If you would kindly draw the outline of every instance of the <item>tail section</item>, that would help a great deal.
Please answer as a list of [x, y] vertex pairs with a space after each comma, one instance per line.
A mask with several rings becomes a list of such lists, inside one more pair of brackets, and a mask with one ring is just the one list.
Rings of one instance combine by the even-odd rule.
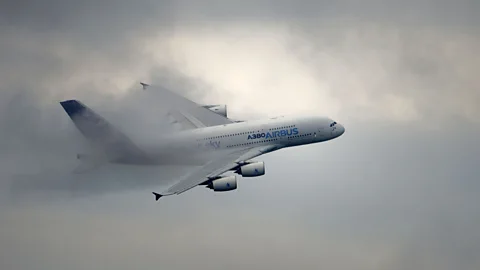
[[82, 103], [78, 101], [74, 100], [60, 102], [60, 103], [73, 122], [81, 133], [91, 142], [97, 144], [104, 144], [112, 140], [112, 138], [116, 132], [112, 126], [104, 119]]
[[79, 101], [75, 100], [66, 100], [68, 101], [59, 102], [78, 129], [83, 135], [95, 148], [103, 150], [110, 162], [131, 163], [138, 163], [145, 162], [145, 156], [130, 140], [130, 139], [114, 127], [102, 117]]

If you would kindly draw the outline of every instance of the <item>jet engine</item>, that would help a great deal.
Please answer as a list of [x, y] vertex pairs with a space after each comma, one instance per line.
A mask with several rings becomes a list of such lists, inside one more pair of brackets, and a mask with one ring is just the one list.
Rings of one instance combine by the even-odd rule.
[[244, 177], [253, 177], [260, 176], [265, 174], [265, 169], [264, 162], [255, 162], [245, 165], [241, 166], [237, 171], [237, 173], [241, 174]]
[[217, 192], [229, 191], [234, 190], [237, 188], [237, 183], [235, 174], [231, 176], [229, 176], [217, 179], [212, 181], [208, 184], [207, 183], [207, 188], [211, 189]]
[[222, 105], [211, 105], [203, 106], [203, 107], [208, 109], [216, 113], [225, 117], [227, 117], [227, 106], [224, 104], [220, 104]]

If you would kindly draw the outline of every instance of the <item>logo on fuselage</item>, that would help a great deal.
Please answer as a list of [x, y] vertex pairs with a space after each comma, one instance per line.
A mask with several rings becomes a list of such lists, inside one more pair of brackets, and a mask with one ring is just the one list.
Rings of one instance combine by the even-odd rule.
[[208, 141], [204, 143], [198, 143], [198, 148], [215, 149], [219, 149], [221, 146], [221, 142], [219, 141]]
[[254, 139], [258, 139], [265, 138], [265, 139], [281, 137], [297, 135], [299, 132], [298, 133], [298, 128], [293, 128], [289, 129], [285, 129], [276, 131], [267, 132], [263, 133], [259, 133], [253, 134], [248, 135], [248, 140]]

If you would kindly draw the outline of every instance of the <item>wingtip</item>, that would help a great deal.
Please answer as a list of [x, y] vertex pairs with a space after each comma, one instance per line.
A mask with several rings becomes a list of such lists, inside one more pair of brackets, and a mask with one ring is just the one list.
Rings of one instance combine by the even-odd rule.
[[160, 194], [155, 192], [153, 192], [151, 193], [155, 196], [155, 200], [158, 201], [163, 195]]

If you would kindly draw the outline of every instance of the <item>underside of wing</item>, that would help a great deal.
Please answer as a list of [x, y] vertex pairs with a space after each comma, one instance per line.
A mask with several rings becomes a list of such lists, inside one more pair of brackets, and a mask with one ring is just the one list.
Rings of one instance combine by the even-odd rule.
[[253, 147], [239, 150], [217, 157], [198, 169], [194, 171], [190, 174], [170, 187], [165, 192], [159, 193], [153, 193], [156, 197], [157, 201], [162, 196], [177, 194], [182, 193], [196, 186], [215, 179], [219, 178], [222, 174], [231, 170], [234, 170], [245, 164], [245, 162], [253, 158], [278, 149], [281, 147], [272, 145], [272, 146]]

